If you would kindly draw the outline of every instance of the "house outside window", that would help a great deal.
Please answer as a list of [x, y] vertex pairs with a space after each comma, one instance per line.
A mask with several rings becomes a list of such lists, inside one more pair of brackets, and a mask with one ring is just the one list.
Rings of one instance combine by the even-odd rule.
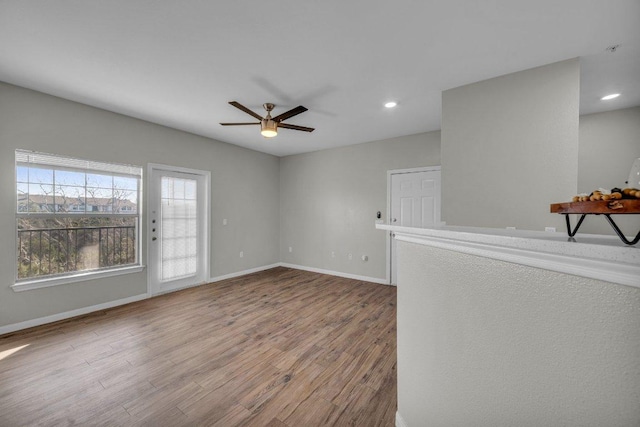
[[133, 266], [140, 266], [140, 211], [142, 167], [85, 160], [16, 149], [16, 285], [29, 281], [98, 273]]

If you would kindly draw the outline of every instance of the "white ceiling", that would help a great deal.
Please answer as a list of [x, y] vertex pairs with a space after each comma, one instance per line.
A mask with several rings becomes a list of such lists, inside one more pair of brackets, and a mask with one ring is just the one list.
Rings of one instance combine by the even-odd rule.
[[[413, 1], [329, 0], [319, 1], [89, 0], [0, 0], [0, 77], [2, 81], [271, 154], [282, 156], [440, 129], [441, 91], [477, 81], [575, 57], [582, 57], [581, 114], [640, 105], [640, 0], [587, 1], [583, 0], [466, 0]], [[310, 110], [286, 122], [316, 128], [312, 134], [283, 129], [275, 139], [263, 139], [256, 127], [221, 127], [218, 122], [252, 121], [251, 117], [227, 104], [234, 99], [262, 115], [262, 103], [276, 103], [275, 115], [301, 104]], [[598, 98], [614, 90], [623, 93], [618, 99], [605, 104]], [[399, 102], [391, 111], [382, 106], [388, 99]], [[621, 44], [616, 54], [606, 53], [607, 46]]]

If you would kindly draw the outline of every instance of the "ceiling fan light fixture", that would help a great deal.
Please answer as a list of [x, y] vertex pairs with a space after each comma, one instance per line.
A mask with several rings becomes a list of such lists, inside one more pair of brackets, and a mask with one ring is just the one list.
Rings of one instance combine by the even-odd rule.
[[269, 118], [270, 119], [262, 119], [261, 122], [261, 133], [263, 137], [267, 138], [271, 138], [277, 136], [277, 122], [274, 121]]

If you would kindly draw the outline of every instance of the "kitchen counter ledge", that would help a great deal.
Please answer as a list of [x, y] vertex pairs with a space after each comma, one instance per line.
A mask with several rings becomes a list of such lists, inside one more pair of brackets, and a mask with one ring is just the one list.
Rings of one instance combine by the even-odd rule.
[[430, 228], [418, 228], [394, 226], [385, 224], [376, 224], [376, 228], [392, 232], [397, 240], [440, 248], [559, 272], [606, 281], [618, 284], [640, 288], [640, 248], [623, 244], [617, 237], [585, 234], [569, 238], [565, 233], [454, 226], [442, 226]]

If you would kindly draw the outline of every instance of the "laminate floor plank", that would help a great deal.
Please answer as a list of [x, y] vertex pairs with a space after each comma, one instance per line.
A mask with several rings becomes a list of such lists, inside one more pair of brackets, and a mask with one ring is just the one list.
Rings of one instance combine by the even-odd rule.
[[361, 414], [375, 395], [375, 391], [365, 386], [355, 385], [357, 386], [349, 390], [349, 399], [342, 405], [336, 405], [336, 410], [331, 413], [327, 421], [327, 425], [346, 426], [350, 426], [363, 425], [358, 423]]
[[69, 426], [73, 425], [112, 426], [201, 426], [288, 427], [336, 425], [375, 426], [394, 426], [396, 410], [396, 289], [392, 287], [287, 268], [278, 268], [196, 287], [34, 328], [0, 336], [0, 426]]
[[189, 418], [195, 420], [200, 424], [207, 425], [218, 421], [229, 407], [239, 402], [242, 397], [253, 391], [262, 389], [265, 384], [270, 384], [275, 383], [283, 376], [282, 371], [267, 363], [263, 363], [253, 367], [242, 375], [237, 376], [210, 392], [196, 400], [185, 402], [179, 407]]
[[155, 414], [174, 407], [177, 409], [179, 404], [195, 399], [204, 394], [203, 388], [194, 382], [182, 381], [183, 382], [171, 384], [161, 388], [155, 388], [148, 393], [126, 402], [123, 406], [131, 416], [141, 419], [152, 417]]
[[313, 427], [320, 426], [328, 426], [332, 425], [330, 422], [338, 408], [334, 405], [324, 399], [314, 396], [310, 396], [297, 407], [292, 414], [285, 418], [283, 421], [288, 427], [299, 426]]
[[124, 366], [120, 370], [104, 375], [99, 376], [98, 379], [105, 389], [113, 387], [117, 387], [121, 384], [134, 384], [137, 382], [150, 382], [156, 378], [160, 378], [169, 372], [173, 372], [175, 368], [175, 364], [163, 357], [155, 357], [142, 364], [137, 365], [133, 365], [125, 359], [121, 359], [129, 364]]
[[224, 367], [200, 373], [194, 380], [205, 389], [214, 390], [218, 388], [239, 376], [248, 376], [252, 375], [248, 371], [255, 369], [259, 370], [263, 368], [255, 366], [261, 364], [265, 361], [278, 360], [280, 356], [281, 352], [275, 349], [264, 346], [252, 351], [246, 351], [235, 356]]
[[247, 409], [240, 405], [234, 405], [227, 411], [224, 414], [218, 421], [210, 425], [212, 427], [220, 427], [235, 426], [240, 425], [246, 420], [251, 417], [251, 412], [247, 410]]
[[313, 389], [309, 386], [323, 373], [324, 369], [322, 366], [312, 363], [296, 373], [281, 392], [276, 395], [265, 404], [255, 408], [252, 412], [252, 416], [242, 425], [245, 427], [261, 427], [268, 424], [274, 419], [278, 417], [283, 419], [291, 415], [297, 408], [304, 401], [313, 393]]
[[396, 406], [393, 401], [397, 395], [397, 384], [394, 365], [394, 371], [386, 376], [384, 382], [376, 393], [370, 400], [367, 406], [368, 410], [361, 410], [357, 419], [356, 425], [376, 427], [383, 427], [387, 425], [385, 420], [395, 419]]
[[276, 418], [273, 418], [269, 423], [264, 424], [263, 423], [264, 427], [288, 427], [288, 426]]

